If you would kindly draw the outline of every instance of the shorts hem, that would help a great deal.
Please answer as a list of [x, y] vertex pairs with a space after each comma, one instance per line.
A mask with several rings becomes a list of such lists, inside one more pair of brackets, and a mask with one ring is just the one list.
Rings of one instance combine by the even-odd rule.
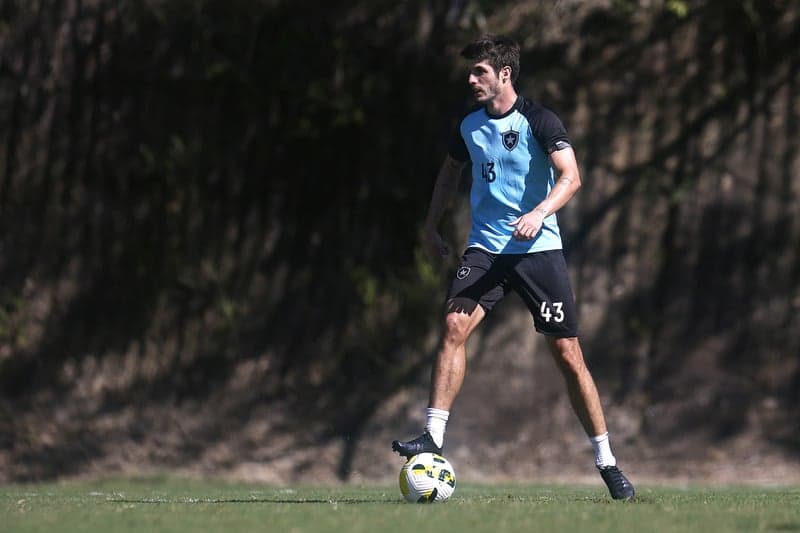
[[578, 338], [579, 336], [578, 331], [556, 332], [551, 332], [542, 330], [537, 327], [534, 329], [539, 333], [543, 335], [548, 337], [559, 338]]

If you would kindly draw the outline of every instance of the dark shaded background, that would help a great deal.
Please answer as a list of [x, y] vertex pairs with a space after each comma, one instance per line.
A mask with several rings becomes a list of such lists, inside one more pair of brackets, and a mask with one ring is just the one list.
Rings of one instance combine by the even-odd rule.
[[[83, 474], [200, 467], [204, 472], [241, 472], [241, 464], [257, 464], [284, 479], [350, 478], [358, 451], [374, 444], [377, 429], [414, 428], [439, 327], [442, 291], [452, 265], [433, 264], [419, 250], [418, 233], [450, 129], [469, 101], [457, 54], [463, 43], [486, 31], [510, 33], [524, 46], [519, 90], [557, 110], [571, 132], [585, 186], [560, 216], [583, 322], [583, 342], [610, 408], [625, 409], [628, 448], [676, 438], [716, 447], [745, 434], [796, 461], [800, 443], [800, 246], [800, 153], [800, 6], [792, 1], [600, 2], [541, 1], [180, 1], [33, 0], [0, 2], [0, 480], [31, 480]], [[523, 312], [512, 304], [486, 326], [511, 339], [521, 331], [510, 318]], [[541, 391], [530, 424], [546, 420], [564, 399]], [[464, 198], [444, 230], [454, 243], [464, 242]], [[508, 374], [489, 375], [496, 387], [510, 388]], [[394, 465], [360, 469], [377, 478]]]

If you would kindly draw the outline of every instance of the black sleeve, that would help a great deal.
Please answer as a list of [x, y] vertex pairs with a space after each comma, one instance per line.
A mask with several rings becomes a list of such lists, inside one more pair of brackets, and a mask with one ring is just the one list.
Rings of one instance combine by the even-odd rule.
[[558, 116], [552, 111], [541, 106], [538, 110], [528, 117], [531, 128], [533, 134], [548, 155], [554, 152], [571, 146], [566, 130]]
[[461, 162], [467, 162], [470, 158], [468, 150], [460, 131], [460, 123], [453, 131], [449, 140], [448, 151], [449, 155], [454, 159]]

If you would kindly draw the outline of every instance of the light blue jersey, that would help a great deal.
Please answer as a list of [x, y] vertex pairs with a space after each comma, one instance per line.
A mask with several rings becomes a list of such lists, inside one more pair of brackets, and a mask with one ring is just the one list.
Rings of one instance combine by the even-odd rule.
[[521, 254], [563, 248], [556, 215], [552, 214], [544, 219], [541, 231], [531, 241], [519, 241], [512, 238], [514, 227], [508, 224], [531, 210], [546, 197], [554, 185], [554, 171], [549, 155], [554, 151], [569, 147], [570, 143], [562, 123], [552, 111], [520, 96], [511, 110], [501, 116], [491, 116], [483, 106], [467, 114], [459, 124], [458, 132], [453, 137], [449, 151], [452, 158], [461, 161], [471, 160], [472, 169], [471, 204], [472, 226], [467, 247], [477, 247], [496, 254]]

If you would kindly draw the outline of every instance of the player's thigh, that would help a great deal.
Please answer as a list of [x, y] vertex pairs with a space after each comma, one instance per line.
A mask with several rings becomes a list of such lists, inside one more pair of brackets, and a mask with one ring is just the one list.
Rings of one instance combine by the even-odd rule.
[[566, 263], [561, 249], [530, 254], [523, 257], [516, 263], [513, 273], [513, 289], [520, 295], [532, 314], [537, 331], [549, 336], [561, 338], [577, 337], [578, 331], [577, 313]]

